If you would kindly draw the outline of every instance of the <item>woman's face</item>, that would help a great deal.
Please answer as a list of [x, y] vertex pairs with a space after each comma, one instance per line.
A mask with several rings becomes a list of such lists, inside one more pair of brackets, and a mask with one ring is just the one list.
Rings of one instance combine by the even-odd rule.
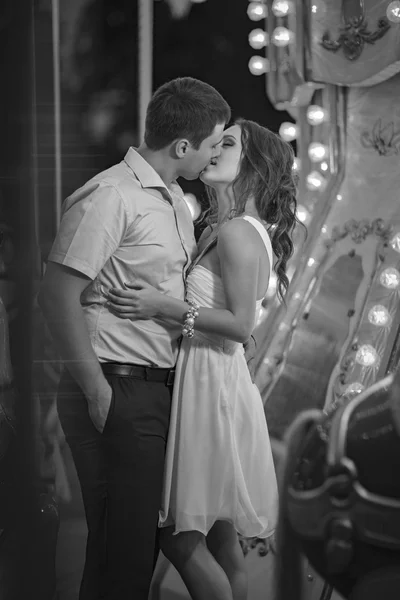
[[210, 164], [202, 171], [200, 178], [203, 183], [212, 187], [218, 187], [218, 186], [232, 183], [236, 177], [240, 168], [242, 148], [241, 137], [241, 127], [238, 125], [233, 125], [224, 131], [221, 143], [221, 151], [219, 156], [212, 160]]

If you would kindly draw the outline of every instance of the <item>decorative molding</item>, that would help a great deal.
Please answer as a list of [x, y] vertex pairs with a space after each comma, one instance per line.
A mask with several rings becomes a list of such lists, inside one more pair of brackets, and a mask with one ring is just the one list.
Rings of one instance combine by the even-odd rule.
[[270, 551], [273, 553], [275, 552], [273, 544], [273, 536], [267, 538], [249, 537], [245, 537], [238, 533], [239, 542], [241, 546], [244, 556], [247, 556], [248, 553], [255, 548], [257, 548], [258, 554], [260, 557], [264, 557], [268, 555]]
[[377, 151], [380, 156], [390, 156], [400, 154], [400, 129], [395, 131], [394, 126], [394, 122], [392, 121], [385, 125], [382, 125], [382, 120], [378, 119], [373, 127], [372, 132], [364, 131], [361, 135], [360, 140], [363, 147], [367, 148], [371, 148]]
[[377, 218], [372, 221], [365, 219], [358, 221], [354, 219], [351, 219], [344, 223], [342, 227], [336, 226], [332, 230], [331, 238], [325, 242], [325, 246], [330, 250], [336, 242], [343, 239], [349, 235], [353, 241], [357, 244], [364, 242], [369, 235], [374, 234], [381, 239], [384, 243], [388, 243], [393, 233], [393, 229], [392, 225], [386, 224], [383, 219]]
[[368, 31], [368, 25], [363, 15], [351, 17], [345, 21], [344, 27], [340, 28], [340, 34], [336, 40], [331, 39], [329, 31], [325, 32], [320, 43], [323, 48], [327, 50], [335, 53], [342, 48], [346, 59], [350, 61], [356, 61], [361, 55], [366, 43], [371, 45], [384, 36], [391, 26], [387, 18], [383, 17], [378, 20], [377, 28], [374, 32]]

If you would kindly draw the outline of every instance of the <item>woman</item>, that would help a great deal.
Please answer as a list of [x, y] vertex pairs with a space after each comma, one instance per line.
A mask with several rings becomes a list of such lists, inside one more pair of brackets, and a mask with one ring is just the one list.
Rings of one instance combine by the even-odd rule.
[[278, 279], [278, 293], [281, 299], [287, 287], [286, 264], [293, 251], [291, 236], [296, 222], [296, 192], [293, 171], [293, 152], [291, 147], [272, 132], [248, 120], [241, 120], [224, 132], [220, 155], [200, 174], [217, 208], [199, 241], [199, 254], [187, 279], [187, 303], [171, 298], [150, 287], [130, 286], [135, 291], [109, 290], [109, 307], [124, 318], [141, 318], [172, 319], [183, 324], [183, 340], [177, 365], [166, 459], [162, 505], [159, 524], [162, 529], [160, 542], [162, 551], [178, 570], [194, 600], [244, 600], [247, 592], [246, 570], [237, 535], [267, 537], [274, 533], [277, 517], [277, 486], [263, 404], [258, 390], [251, 380], [244, 357], [243, 344], [250, 337], [267, 291], [274, 252], [277, 259], [275, 269]]

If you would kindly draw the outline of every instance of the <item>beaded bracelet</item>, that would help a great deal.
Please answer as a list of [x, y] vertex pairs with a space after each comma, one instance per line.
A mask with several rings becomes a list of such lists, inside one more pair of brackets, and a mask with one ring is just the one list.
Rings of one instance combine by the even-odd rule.
[[185, 316], [185, 318], [182, 331], [182, 335], [191, 339], [194, 335], [194, 326], [195, 320], [199, 315], [198, 308], [199, 310], [199, 305], [192, 300], [186, 300], [190, 307]]

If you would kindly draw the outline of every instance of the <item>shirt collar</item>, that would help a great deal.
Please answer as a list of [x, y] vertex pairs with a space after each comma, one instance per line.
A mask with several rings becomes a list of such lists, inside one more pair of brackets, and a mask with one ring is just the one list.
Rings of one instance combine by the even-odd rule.
[[130, 147], [124, 158], [125, 161], [134, 173], [143, 188], [163, 188], [170, 193], [172, 192], [183, 198], [183, 192], [176, 180], [172, 182], [170, 188], [167, 187], [159, 175], [149, 163], [137, 152], [135, 148]]

